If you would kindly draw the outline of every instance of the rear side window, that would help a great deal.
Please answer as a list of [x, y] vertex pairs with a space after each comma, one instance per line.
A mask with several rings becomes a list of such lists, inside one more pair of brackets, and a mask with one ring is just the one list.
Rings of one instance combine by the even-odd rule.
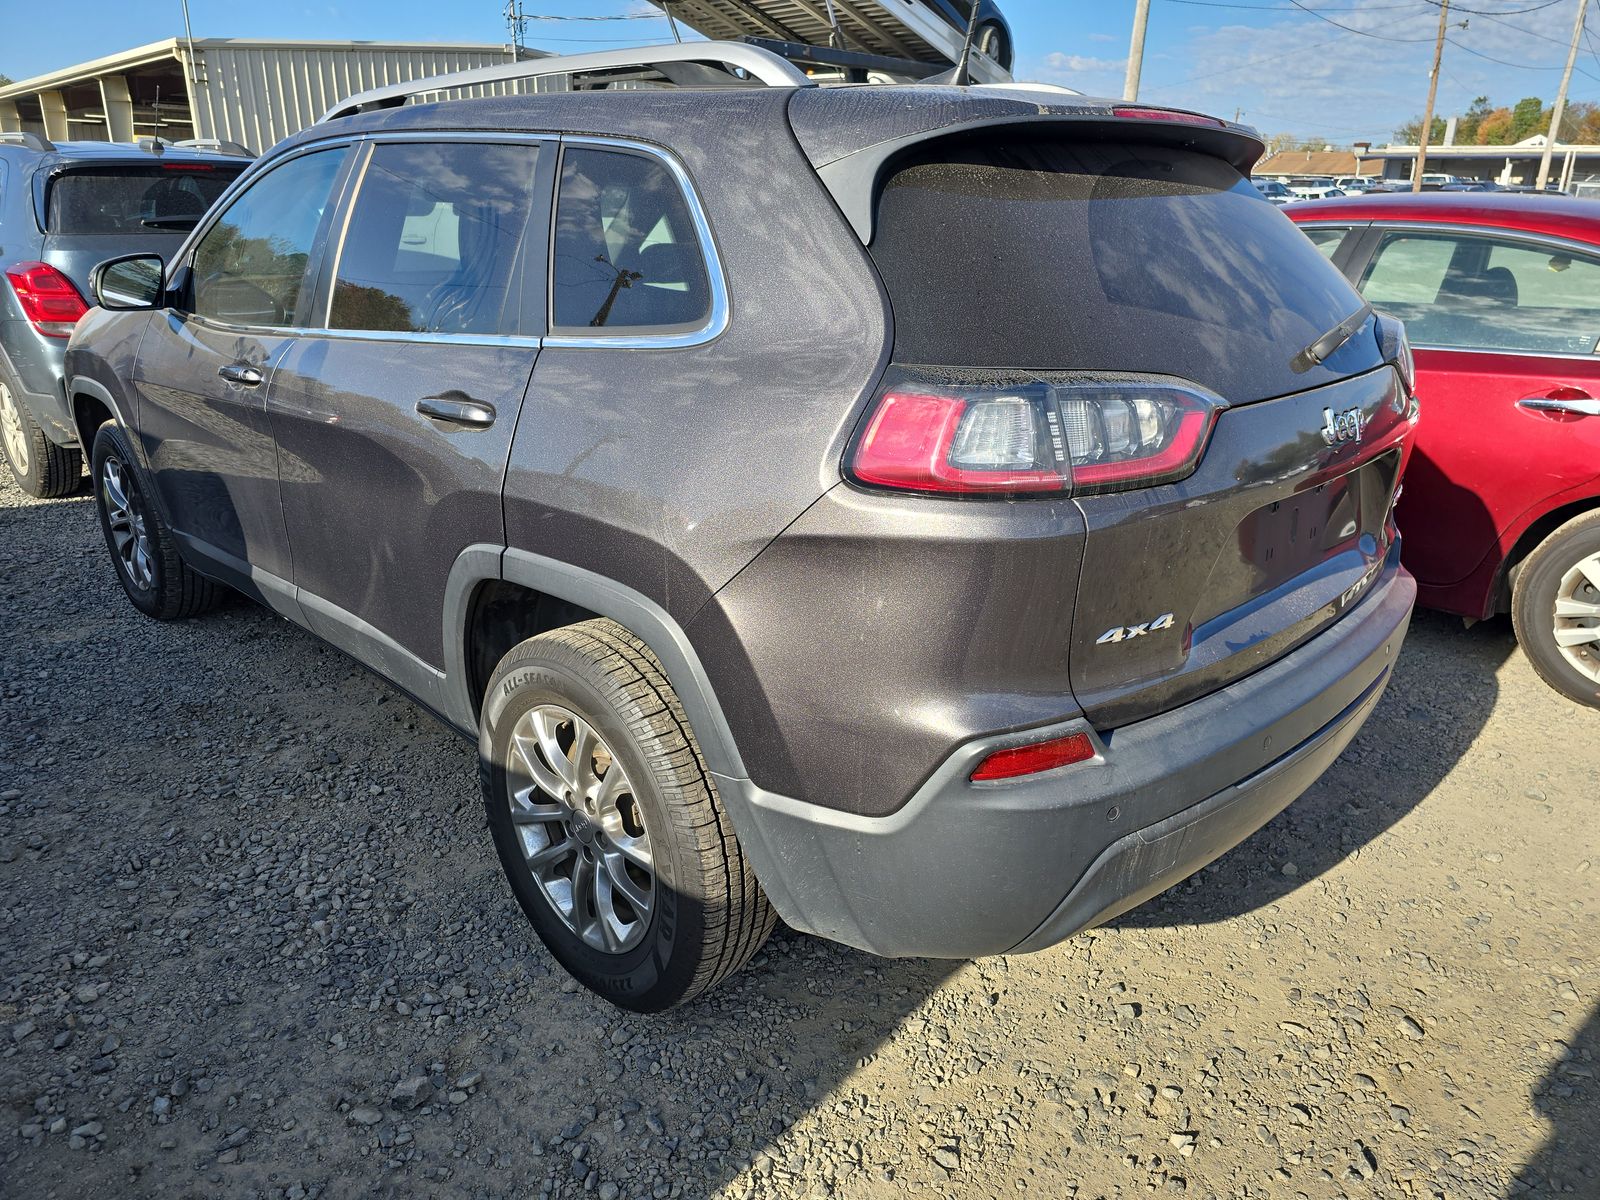
[[65, 236], [142, 233], [158, 230], [182, 232], [193, 228], [231, 182], [243, 171], [243, 165], [200, 163], [171, 164], [70, 170], [52, 180], [47, 193], [47, 233]]
[[[1328, 370], [1298, 375], [1290, 366], [1297, 353], [1358, 310], [1362, 302], [1339, 271], [1230, 164], [1197, 151], [1119, 142], [941, 142], [890, 178], [880, 196], [876, 233], [869, 249], [892, 299], [897, 359], [903, 363], [1028, 369], [1149, 372], [1187, 378], [1235, 402], [1288, 394], [1327, 380]], [[1359, 339], [1326, 365], [1345, 373], [1378, 364], [1375, 340]]]
[[1341, 245], [1348, 230], [1344, 228], [1315, 228], [1302, 230], [1323, 257], [1331, 259]]
[[329, 322], [331, 328], [482, 335], [537, 335], [542, 331], [544, 222], [537, 222], [539, 237], [528, 234], [534, 213], [536, 143], [377, 143], [362, 178], [335, 271]]
[[688, 204], [672, 173], [656, 158], [628, 152], [569, 147], [563, 153], [554, 240], [551, 297], [553, 327], [568, 333], [635, 331], [650, 333], [688, 331], [705, 325], [711, 306], [707, 269]]
[[1367, 270], [1361, 289], [1370, 303], [1405, 320], [1413, 344], [1446, 348], [1557, 354], [1592, 354], [1600, 341], [1600, 260], [1553, 246], [1474, 235], [1392, 233], [1385, 236]]

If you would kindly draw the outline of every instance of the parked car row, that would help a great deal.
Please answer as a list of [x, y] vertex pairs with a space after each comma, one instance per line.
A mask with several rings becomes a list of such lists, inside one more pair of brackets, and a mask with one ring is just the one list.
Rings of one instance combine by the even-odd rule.
[[[654, 1011], [692, 998], [750, 960], [780, 914], [792, 926], [881, 954], [959, 956], [1039, 949], [1123, 911], [1195, 871], [1291, 803], [1339, 754], [1377, 704], [1404, 638], [1417, 585], [1402, 563], [1395, 509], [1418, 422], [1416, 367], [1402, 326], [1351, 263], [1372, 222], [1339, 210], [1303, 234], [1250, 187], [1262, 143], [1245, 127], [1187, 113], [1046, 92], [911, 86], [823, 88], [751, 47], [702, 43], [652, 53], [728, 57], [769, 87], [538, 94], [400, 108], [394, 87], [354, 99], [269, 152], [223, 193], [178, 248], [102, 262], [65, 358], [66, 399], [117, 579], [137, 609], [162, 621], [195, 615], [237, 590], [342, 648], [479, 744], [487, 821], [513, 892], [549, 951], [581, 982], [624, 1007]], [[1512, 592], [1587, 630], [1589, 593], [1542, 550]]]

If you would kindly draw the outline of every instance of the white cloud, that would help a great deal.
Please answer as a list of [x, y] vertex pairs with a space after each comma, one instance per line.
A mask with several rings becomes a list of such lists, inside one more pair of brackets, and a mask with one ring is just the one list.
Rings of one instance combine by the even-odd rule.
[[1050, 71], [1079, 73], [1105, 71], [1123, 71], [1126, 67], [1126, 59], [1111, 59], [1052, 52], [1044, 60], [1046, 69]]

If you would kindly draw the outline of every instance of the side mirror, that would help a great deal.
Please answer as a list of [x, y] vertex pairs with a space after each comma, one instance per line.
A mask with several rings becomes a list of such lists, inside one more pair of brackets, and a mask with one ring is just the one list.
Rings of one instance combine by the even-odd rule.
[[91, 274], [90, 287], [96, 304], [107, 310], [142, 310], [156, 308], [163, 297], [164, 261], [157, 255], [134, 255], [107, 261], [98, 265]]

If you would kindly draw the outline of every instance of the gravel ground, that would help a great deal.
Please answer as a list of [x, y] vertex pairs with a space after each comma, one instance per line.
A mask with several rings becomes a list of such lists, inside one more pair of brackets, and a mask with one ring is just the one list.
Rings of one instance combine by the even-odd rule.
[[960, 963], [881, 960], [780, 929], [751, 968], [698, 1004], [657, 1019], [622, 1015], [565, 980], [530, 933], [502, 881], [481, 817], [472, 748], [333, 650], [243, 601], [199, 620], [160, 626], [136, 614], [118, 593], [88, 499], [29, 502], [6, 479], [0, 490], [0, 597], [6, 617], [0, 677], [0, 1192], [7, 1196], [732, 1196], [1335, 1197], [1600, 1196], [1600, 977], [1593, 811], [1600, 792], [1600, 713], [1576, 708], [1537, 682], [1502, 622], [1476, 626], [1420, 614], [1387, 698], [1350, 751], [1304, 799], [1239, 849], [1156, 903], [1041, 955]]

